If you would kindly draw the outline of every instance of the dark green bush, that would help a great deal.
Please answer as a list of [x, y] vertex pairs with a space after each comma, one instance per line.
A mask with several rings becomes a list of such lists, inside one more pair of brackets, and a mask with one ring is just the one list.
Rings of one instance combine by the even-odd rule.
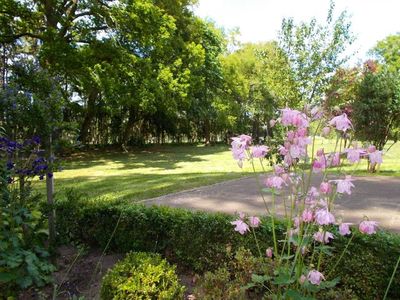
[[183, 299], [184, 287], [179, 283], [178, 278], [175, 272], [175, 267], [168, 264], [166, 260], [162, 259], [160, 255], [152, 253], [139, 252], [135, 253], [131, 252], [123, 260], [119, 262], [111, 269], [107, 273], [103, 279], [101, 290], [101, 299], [107, 300], [144, 299], [153, 299], [168, 300]]
[[[109, 249], [118, 252], [141, 251], [148, 251], [162, 253], [169, 261], [176, 262], [197, 272], [211, 271], [223, 266], [240, 247], [245, 247], [256, 253], [253, 236], [249, 234], [243, 236], [234, 231], [231, 222], [234, 216], [219, 213], [193, 212], [187, 210], [165, 207], [149, 207], [141, 205], [127, 204], [112, 204], [101, 201], [97, 203], [91, 202], [79, 203], [79, 201], [60, 201], [56, 207], [58, 219], [57, 225], [60, 241], [68, 242], [72, 238], [95, 246], [105, 247], [110, 238], [118, 220], [120, 221], [110, 245]], [[333, 272], [333, 277], [340, 276], [341, 280], [340, 286], [341, 290], [352, 290], [362, 299], [376, 299], [382, 298], [400, 251], [400, 235], [386, 233], [381, 233], [371, 236], [357, 234], [345, 255]], [[256, 230], [262, 250], [272, 245], [271, 230], [268, 219], [264, 219], [261, 227]], [[327, 271], [334, 265], [345, 246], [345, 241], [337, 236], [334, 242], [335, 252], [326, 265]], [[400, 299], [400, 270], [396, 275], [389, 294], [392, 299]], [[284, 231], [283, 225], [278, 225], [278, 235], [280, 240]]]

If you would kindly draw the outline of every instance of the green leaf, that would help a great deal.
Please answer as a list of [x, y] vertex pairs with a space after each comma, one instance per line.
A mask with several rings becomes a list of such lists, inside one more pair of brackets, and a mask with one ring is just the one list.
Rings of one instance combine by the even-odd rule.
[[252, 281], [255, 283], [263, 284], [263, 283], [268, 281], [272, 278], [270, 276], [266, 275], [262, 275], [252, 274]]
[[314, 300], [315, 298], [304, 296], [299, 292], [295, 290], [287, 290], [285, 294], [285, 299], [296, 300]]
[[3, 271], [1, 271], [0, 274], [0, 282], [5, 283], [9, 282], [16, 279], [18, 276], [15, 274], [11, 273], [7, 273]]

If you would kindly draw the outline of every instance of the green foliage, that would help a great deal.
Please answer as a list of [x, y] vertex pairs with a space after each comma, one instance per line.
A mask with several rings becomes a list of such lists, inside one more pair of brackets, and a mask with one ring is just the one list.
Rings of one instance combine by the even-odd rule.
[[366, 70], [362, 81], [359, 86], [353, 106], [353, 122], [357, 139], [371, 143], [375, 145], [381, 150], [389, 139], [397, 141], [400, 133], [400, 80], [399, 75], [384, 70], [377, 72], [370, 70]]
[[1, 217], [0, 222], [0, 298], [14, 294], [16, 288], [24, 289], [33, 285], [38, 286], [43, 286], [52, 281], [51, 274], [55, 269], [53, 265], [49, 263], [49, 254], [44, 246], [45, 241], [47, 240], [48, 232], [44, 223], [44, 217], [38, 208], [38, 204], [40, 200], [38, 197], [32, 197], [27, 194], [21, 195], [19, 191], [15, 190], [7, 190], [3, 188], [0, 210]]
[[388, 67], [389, 70], [393, 72], [398, 72], [400, 69], [400, 58], [399, 54], [400, 48], [400, 33], [396, 33], [398, 34], [390, 35], [376, 44], [376, 46], [369, 52], [374, 55], [375, 55], [380, 62]]
[[334, 3], [331, 1], [325, 24], [318, 24], [314, 17], [309, 23], [302, 22], [297, 26], [292, 18], [284, 19], [282, 23], [279, 39], [279, 45], [286, 57], [293, 73], [293, 78], [297, 85], [295, 88], [300, 95], [300, 100], [304, 103], [320, 103], [330, 80], [334, 72], [349, 59], [343, 55], [346, 47], [352, 43], [354, 39], [350, 31], [350, 24], [346, 10], [340, 14], [337, 19], [333, 19], [334, 9]]
[[124, 259], [116, 264], [111, 270], [109, 270], [103, 279], [101, 290], [101, 299], [107, 300], [128, 299], [162, 299], [169, 300], [180, 299], [183, 297], [184, 287], [180, 285], [178, 278], [175, 272], [175, 267], [168, 264], [166, 260], [162, 259], [160, 255], [151, 253], [138, 252], [136, 253], [128, 253]]
[[[335, 276], [340, 276], [340, 286], [344, 287], [352, 291], [362, 299], [381, 299], [389, 282], [390, 275], [393, 271], [396, 260], [396, 256], [400, 254], [399, 250], [400, 236], [391, 234], [383, 231], [373, 235], [367, 236], [359, 234], [355, 236], [354, 240], [349, 246], [339, 266], [334, 269]], [[400, 273], [397, 272], [389, 294], [388, 299], [396, 299], [400, 297]], [[337, 262], [333, 259], [344, 250], [345, 242], [343, 238], [334, 239], [335, 254], [330, 260], [327, 267], [328, 269]]]
[[[252, 235], [241, 235], [233, 231], [233, 227], [230, 223], [234, 217], [229, 215], [190, 211], [165, 207], [150, 207], [129, 204], [91, 203], [76, 201], [75, 205], [61, 200], [57, 205], [58, 229], [60, 239], [66, 242], [70, 238], [101, 247], [105, 246], [120, 215], [122, 214], [120, 222], [110, 246], [112, 250], [120, 252], [137, 251], [152, 251], [165, 254], [167, 258], [193, 270], [199, 272], [216, 270], [231, 260], [232, 256], [241, 246], [250, 249], [253, 254], [258, 253]], [[339, 290], [349, 294], [353, 291], [362, 299], [369, 299], [382, 297], [391, 275], [399, 253], [400, 238], [396, 235], [386, 233], [370, 236], [356, 234], [354, 241], [349, 248], [350, 252], [346, 254], [332, 273], [332, 279], [340, 276]], [[267, 218], [263, 218], [261, 227], [256, 230], [261, 249], [266, 249], [272, 245], [272, 237], [270, 222]], [[400, 276], [396, 275], [389, 296], [395, 299], [400, 297]], [[344, 247], [344, 243], [334, 242], [335, 251], [328, 266], [333, 266]], [[282, 224], [278, 224], [278, 239], [282, 238], [285, 229]], [[374, 277], [373, 281], [368, 276]]]

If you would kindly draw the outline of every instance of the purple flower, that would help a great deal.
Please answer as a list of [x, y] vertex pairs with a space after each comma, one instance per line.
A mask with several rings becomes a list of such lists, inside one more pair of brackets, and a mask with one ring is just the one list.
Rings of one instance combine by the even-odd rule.
[[348, 118], [346, 113], [343, 113], [342, 115], [334, 117], [328, 124], [334, 126], [337, 130], [345, 132], [349, 129], [352, 128], [352, 124], [350, 120]]
[[9, 170], [10, 170], [14, 168], [14, 163], [10, 161], [8, 161], [6, 165], [8, 171]]
[[231, 224], [236, 226], [234, 230], [239, 232], [239, 233], [243, 235], [247, 231], [249, 231], [249, 226], [244, 222], [240, 219], [237, 220], [233, 221], [232, 220]]
[[315, 241], [322, 243], [329, 243], [330, 239], [334, 239], [334, 235], [331, 233], [327, 231], [325, 232], [321, 231], [317, 231], [319, 232], [314, 233], [313, 237]]
[[378, 225], [379, 224], [375, 221], [370, 221], [364, 220], [366, 221], [362, 221], [359, 225], [359, 228], [360, 232], [365, 234], [370, 235], [376, 233], [376, 228]]
[[261, 222], [261, 221], [258, 217], [254, 216], [250, 216], [249, 219], [249, 223], [250, 227], [256, 228], [259, 227], [259, 226]]
[[309, 282], [315, 285], [320, 285], [321, 281], [326, 279], [325, 278], [323, 275], [323, 274], [316, 270], [312, 270], [308, 273], [307, 278]]
[[349, 226], [350, 225], [352, 224], [350, 223], [341, 223], [339, 226], [339, 234], [343, 236], [347, 235], [351, 233]]
[[269, 151], [269, 147], [263, 145], [261, 146], [253, 146], [252, 151], [252, 157], [257, 158], [264, 158], [268, 151]]
[[327, 208], [323, 208], [316, 211], [315, 216], [316, 223], [320, 225], [327, 225], [335, 223], [335, 218], [333, 214], [329, 212]]

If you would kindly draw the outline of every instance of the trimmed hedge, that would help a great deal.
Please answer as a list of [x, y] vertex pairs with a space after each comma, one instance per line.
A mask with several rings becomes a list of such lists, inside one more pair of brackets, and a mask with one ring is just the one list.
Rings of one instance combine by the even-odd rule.
[[[119, 219], [119, 224], [109, 246], [109, 250], [125, 253], [131, 251], [147, 251], [160, 253], [172, 262], [176, 262], [197, 272], [202, 272], [216, 269], [224, 263], [241, 247], [246, 247], [256, 253], [253, 236], [249, 234], [243, 236], [234, 231], [230, 223], [235, 216], [218, 213], [194, 212], [188, 210], [156, 206], [150, 207], [141, 205], [100, 202], [61, 201], [56, 204], [57, 220], [57, 229], [61, 243], [72, 239], [99, 247], [105, 247], [113, 232], [116, 224]], [[369, 236], [356, 234], [346, 253], [335, 270], [333, 274], [341, 277], [341, 286], [346, 289], [351, 289], [362, 299], [378, 299], [382, 298], [397, 259], [400, 253], [400, 235], [381, 232], [375, 235]], [[268, 220], [264, 218], [261, 227], [256, 230], [262, 250], [272, 245], [272, 237], [271, 230]], [[337, 234], [338, 238], [334, 240], [335, 253], [328, 264], [332, 266], [347, 243]], [[390, 299], [400, 299], [400, 270], [398, 270], [390, 291]], [[283, 224], [278, 224], [278, 238], [283, 236], [284, 228]]]

